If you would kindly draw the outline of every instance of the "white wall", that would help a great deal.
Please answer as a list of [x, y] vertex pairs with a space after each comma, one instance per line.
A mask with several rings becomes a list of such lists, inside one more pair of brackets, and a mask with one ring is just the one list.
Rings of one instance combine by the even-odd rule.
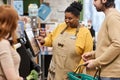
[[0, 5], [4, 4], [3, 3], [3, 0], [0, 0]]
[[[97, 12], [93, 4], [93, 0], [84, 0], [84, 9], [83, 13], [84, 11], [83, 19], [86, 24], [87, 24], [87, 20], [90, 19], [92, 19], [93, 23], [93, 28], [94, 28], [96, 32], [98, 32], [102, 22], [104, 18], [104, 14], [101, 12]], [[116, 7], [120, 12], [120, 6], [119, 3], [120, 5], [120, 0], [115, 0]]]

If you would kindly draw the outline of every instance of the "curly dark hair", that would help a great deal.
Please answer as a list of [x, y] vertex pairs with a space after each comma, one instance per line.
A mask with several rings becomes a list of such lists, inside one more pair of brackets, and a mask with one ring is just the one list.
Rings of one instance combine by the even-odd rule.
[[[108, 1], [104, 4], [106, 8], [113, 7], [115, 7], [115, 3], [113, 2], [116, 0], [106, 0]], [[103, 0], [101, 0], [101, 1], [102, 1]]]
[[74, 2], [70, 4], [71, 5], [67, 7], [65, 11], [66, 12], [70, 12], [76, 16], [79, 16], [81, 11], [82, 11], [83, 4], [82, 6], [81, 2], [74, 1]]

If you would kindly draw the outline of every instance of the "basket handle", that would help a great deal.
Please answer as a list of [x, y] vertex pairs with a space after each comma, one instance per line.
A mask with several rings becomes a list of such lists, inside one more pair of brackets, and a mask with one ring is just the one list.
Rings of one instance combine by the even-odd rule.
[[[95, 78], [97, 76], [98, 76], [98, 80], [101, 80], [100, 76], [101, 70], [102, 69], [98, 66], [97, 68], [96, 66], [96, 71], [94, 77]], [[99, 75], [97, 75], [97, 74], [98, 74]]]
[[[101, 68], [100, 67], [96, 67], [96, 71], [94, 75], [94, 79], [97, 75], [99, 80], [100, 80], [100, 78]], [[77, 67], [77, 69], [73, 72], [76, 73], [77, 73], [78, 69], [80, 71], [81, 70], [81, 66], [87, 66], [86, 62], [85, 64], [82, 64]]]
[[82, 64], [78, 66], [74, 72], [75, 73], [77, 73], [78, 69], [80, 71], [81, 70], [81, 66], [86, 66], [88, 64]]

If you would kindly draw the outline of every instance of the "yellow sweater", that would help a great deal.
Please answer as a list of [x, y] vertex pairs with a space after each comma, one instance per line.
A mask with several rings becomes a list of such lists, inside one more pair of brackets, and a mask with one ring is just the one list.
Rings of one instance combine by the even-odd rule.
[[[79, 31], [77, 35], [76, 44], [75, 43], [76, 47], [75, 49], [79, 56], [80, 55], [84, 53], [84, 52], [91, 51], [93, 46], [93, 43], [91, 35], [88, 29], [84, 27], [79, 28]], [[48, 35], [45, 39], [45, 44], [43, 45], [47, 46], [52, 47], [52, 43], [57, 36], [62, 32], [62, 29], [63, 31], [66, 26], [66, 24], [64, 23], [59, 24], [49, 35], [48, 33]], [[71, 27], [67, 28], [68, 29], [64, 31], [68, 33], [71, 34], [75, 34], [76, 32], [76, 28], [69, 28]]]

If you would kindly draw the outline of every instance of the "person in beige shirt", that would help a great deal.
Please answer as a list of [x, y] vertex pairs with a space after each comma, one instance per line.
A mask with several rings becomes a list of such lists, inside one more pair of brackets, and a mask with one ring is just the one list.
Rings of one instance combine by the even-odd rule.
[[105, 18], [98, 33], [97, 42], [96, 50], [88, 53], [83, 54], [82, 57], [85, 62], [86, 60], [87, 67], [89, 68], [93, 68], [99, 66], [101, 67], [101, 80], [120, 80], [120, 12], [119, 12], [115, 9], [115, 5], [114, 0], [94, 0], [94, 6], [95, 6], [97, 11], [100, 12], [100, 11], [104, 12], [105, 16]]
[[[23, 78], [19, 76], [19, 72], [20, 58], [19, 54], [18, 54], [13, 46], [13, 45], [17, 43], [16, 32], [15, 34], [17, 26], [17, 22], [19, 18], [18, 19], [18, 15], [17, 13], [12, 6], [8, 5], [1, 5], [0, 8], [0, 80], [23, 80]], [[10, 44], [9, 40], [12, 39], [12, 44]]]

